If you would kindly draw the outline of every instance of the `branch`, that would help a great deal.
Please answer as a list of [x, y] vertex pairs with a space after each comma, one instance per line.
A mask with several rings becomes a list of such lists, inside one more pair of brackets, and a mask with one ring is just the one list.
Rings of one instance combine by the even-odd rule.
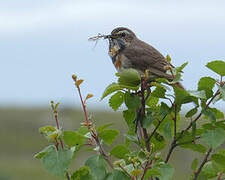
[[[190, 123], [185, 129], [181, 131], [180, 135], [173, 140], [171, 144], [171, 146], [166, 158], [165, 162], [169, 162], [168, 161], [174, 149], [177, 145], [176, 143], [178, 139], [179, 140], [181, 138], [185, 131], [187, 131], [192, 127], [193, 123], [196, 123], [202, 115], [202, 112], [200, 112], [198, 116], [192, 121]], [[218, 94], [220, 94], [220, 93], [219, 89], [218, 89], [215, 94], [214, 94], [206, 105], [204, 109], [203, 110], [209, 109], [208, 108], [209, 106]]]
[[165, 114], [164, 116], [158, 123], [152, 132], [148, 139], [149, 142], [153, 136], [161, 124], [167, 116], [169, 114]]
[[212, 149], [211, 147], [208, 151], [201, 164], [197, 171], [197, 172], [194, 173], [194, 177], [193, 180], [197, 180], [197, 178], [199, 175], [203, 167], [208, 160], [208, 158], [212, 150]]

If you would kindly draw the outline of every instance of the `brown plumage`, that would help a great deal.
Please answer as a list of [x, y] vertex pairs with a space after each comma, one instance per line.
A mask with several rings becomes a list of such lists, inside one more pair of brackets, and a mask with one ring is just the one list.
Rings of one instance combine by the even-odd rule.
[[[122, 27], [121, 27], [114, 29], [111, 33], [111, 35], [108, 35], [109, 43], [109, 54], [112, 59], [112, 61], [117, 70], [120, 71], [127, 68], [133, 68], [137, 70], [140, 74], [144, 74], [147, 68], [148, 70], [149, 68], [150, 76], [151, 77], [155, 78], [160, 77], [165, 78], [171, 81], [173, 80], [173, 76], [170, 75], [166, 73], [168, 67], [173, 67], [165, 58], [160, 52], [150, 45], [138, 39], [134, 33], [130, 29]], [[183, 89], [183, 86], [179, 83], [178, 82], [177, 86]]]

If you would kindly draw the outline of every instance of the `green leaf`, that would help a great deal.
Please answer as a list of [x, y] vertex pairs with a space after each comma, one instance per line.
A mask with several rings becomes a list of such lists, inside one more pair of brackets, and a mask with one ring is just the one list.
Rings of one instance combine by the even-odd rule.
[[171, 122], [172, 121], [168, 120], [163, 127], [163, 133], [166, 138], [172, 138], [172, 130], [171, 132], [172, 128], [171, 126]]
[[206, 99], [206, 94], [204, 90], [199, 90], [201, 91], [188, 91], [190, 95], [201, 99]]
[[213, 96], [213, 92], [212, 90], [216, 82], [216, 80], [210, 77], [203, 77], [199, 80], [198, 85], [198, 91], [204, 90], [205, 92], [206, 98], [208, 99]]
[[150, 95], [146, 102], [146, 105], [150, 107], [154, 107], [157, 106], [158, 102], [159, 102], [159, 98], [155, 97]]
[[156, 169], [148, 169], [145, 174], [144, 179], [145, 180], [149, 180], [150, 177], [154, 177], [158, 175], [161, 175], [160, 171]]
[[105, 90], [101, 98], [101, 101], [103, 99], [107, 96], [114, 92], [123, 89], [118, 85], [120, 84], [118, 84], [114, 82], [115, 83], [110, 84]]
[[71, 147], [74, 146], [79, 146], [83, 145], [83, 144], [86, 140], [85, 136], [77, 132], [73, 131], [64, 131], [64, 140], [67, 145]]
[[225, 156], [217, 153], [218, 154], [213, 154], [211, 157], [212, 160], [223, 168], [224, 171], [225, 169]]
[[125, 110], [124, 112], [123, 110], [123, 116], [130, 130], [130, 131], [134, 132], [135, 128], [134, 119], [135, 121], [136, 116], [136, 112], [134, 111], [129, 110]]
[[95, 179], [90, 173], [90, 168], [86, 166], [84, 166], [82, 167], [73, 173], [71, 177], [72, 180], [95, 180]]
[[202, 111], [202, 115], [203, 114], [207, 117], [208, 117], [210, 121], [215, 122], [216, 120], [216, 114], [212, 111], [210, 109], [206, 109]]
[[118, 170], [114, 169], [116, 170], [113, 170], [113, 180], [131, 180], [131, 178], [126, 175], [123, 171]]
[[196, 105], [198, 105], [198, 101], [196, 97], [191, 96], [187, 91], [175, 86], [173, 86], [175, 94], [175, 103], [178, 105], [185, 104], [191, 102], [195, 102]]
[[165, 88], [164, 88], [161, 86], [157, 86], [153, 92], [152, 91], [151, 96], [159, 98], [165, 98], [165, 94], [166, 92]]
[[201, 135], [202, 141], [210, 147], [214, 149], [218, 147], [219, 146], [224, 143], [225, 139], [225, 131], [221, 128], [217, 128], [213, 130], [207, 130], [203, 133]]
[[198, 166], [198, 159], [196, 158], [192, 161], [191, 165], [191, 169], [194, 171], [196, 171], [196, 170]]
[[109, 104], [111, 108], [115, 111], [121, 106], [124, 100], [124, 93], [120, 91], [118, 91], [118, 92], [111, 96], [111, 98], [109, 100]]
[[52, 126], [46, 125], [48, 126], [41, 127], [39, 128], [39, 132], [45, 136], [47, 140], [54, 140], [60, 137], [61, 133], [61, 130], [59, 130]]
[[190, 144], [186, 144], [180, 145], [180, 147], [192, 150], [193, 151], [201, 153], [205, 153], [207, 149], [206, 148], [206, 147], [200, 144], [188, 143]]
[[223, 119], [224, 117], [224, 113], [219, 110], [215, 108], [207, 108], [211, 110], [210, 111], [214, 112], [214, 113], [216, 117], [216, 119]]
[[119, 134], [119, 131], [118, 130], [110, 129], [106, 129], [104, 130], [99, 132], [98, 134], [101, 139], [107, 144], [110, 145], [114, 142], [116, 138]]
[[83, 135], [87, 134], [89, 131], [87, 127], [88, 126], [82, 126], [78, 129], [78, 133], [82, 134]]
[[186, 113], [185, 117], [187, 118], [191, 117], [197, 113], [198, 107], [196, 107], [192, 109]]
[[205, 162], [207, 163], [203, 166], [202, 171], [202, 173], [208, 178], [213, 178], [217, 176], [218, 170], [214, 165], [213, 167], [213, 164], [210, 160], [209, 162]]
[[124, 69], [120, 74], [120, 76], [118, 80], [119, 85], [125, 88], [136, 90], [140, 89], [139, 88], [139, 87], [141, 80], [140, 74], [134, 69]]
[[125, 103], [128, 109], [135, 110], [140, 107], [141, 103], [140, 97], [134, 94], [130, 94], [129, 92], [126, 92], [124, 97]]
[[46, 170], [51, 174], [56, 176], [62, 178], [64, 177], [67, 170], [72, 160], [73, 154], [73, 149], [70, 150], [66, 149], [62, 149], [58, 151], [57, 151], [55, 146], [53, 145], [51, 145], [51, 150], [49, 150], [47, 154], [46, 154], [42, 157], [42, 161], [44, 165]]
[[178, 72], [182, 72], [183, 69], [187, 66], [188, 62], [185, 62], [185, 63], [181, 65], [181, 66], [176, 68], [177, 73]]
[[220, 60], [216, 60], [216, 61], [209, 62], [206, 66], [207, 67], [218, 74], [222, 76], [225, 76], [225, 62]]
[[88, 159], [85, 163], [85, 166], [88, 166], [90, 168], [91, 172], [91, 173], [96, 179], [97, 180], [105, 180], [106, 174], [107, 176], [106, 171], [106, 169], [107, 165], [104, 159], [101, 155], [97, 155], [93, 156], [89, 158]]
[[151, 143], [154, 144], [153, 152], [156, 152], [161, 150], [166, 146], [166, 142], [163, 136], [156, 132], [151, 140]]
[[146, 115], [144, 116], [143, 121], [143, 128], [147, 128], [150, 127], [150, 126], [153, 122], [155, 119], [155, 117], [152, 111], [148, 111]]
[[117, 145], [113, 147], [110, 153], [112, 155], [116, 157], [121, 159], [125, 159], [125, 155], [131, 152], [130, 151], [125, 145], [119, 144], [121, 145]]
[[39, 152], [34, 155], [34, 158], [40, 159], [43, 158], [43, 157], [54, 149], [52, 146], [53, 145], [51, 145], [46, 147], [41, 151]]
[[174, 172], [174, 168], [172, 167], [168, 164], [163, 164], [162, 166], [161, 164], [159, 168], [156, 168], [160, 171], [161, 175], [156, 176], [161, 180], [171, 180], [173, 176]]
[[225, 101], [225, 85], [221, 86], [223, 87], [220, 87], [221, 97], [222, 95], [222, 100]]
[[97, 131], [98, 133], [106, 129], [114, 124], [115, 123], [108, 123], [102, 126], [97, 127]]

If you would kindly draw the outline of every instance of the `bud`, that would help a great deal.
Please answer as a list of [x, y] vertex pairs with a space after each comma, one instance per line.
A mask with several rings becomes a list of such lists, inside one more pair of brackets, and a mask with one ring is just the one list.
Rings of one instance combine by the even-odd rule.
[[85, 99], [85, 101], [90, 98], [93, 97], [93, 94], [88, 94]]
[[171, 62], [171, 58], [168, 54], [166, 57], [166, 60], [170, 63]]
[[75, 84], [78, 88], [80, 85], [84, 80], [80, 79], [81, 80], [77, 80], [75, 83]]
[[77, 77], [74, 73], [72, 76], [72, 78], [76, 83]]

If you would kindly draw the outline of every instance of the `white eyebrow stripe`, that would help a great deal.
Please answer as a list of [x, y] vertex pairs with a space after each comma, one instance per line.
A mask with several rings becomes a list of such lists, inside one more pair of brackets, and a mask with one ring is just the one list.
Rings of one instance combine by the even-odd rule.
[[123, 31], [119, 31], [119, 33], [123, 33], [130, 34], [130, 32], [126, 30], [121, 30]]

